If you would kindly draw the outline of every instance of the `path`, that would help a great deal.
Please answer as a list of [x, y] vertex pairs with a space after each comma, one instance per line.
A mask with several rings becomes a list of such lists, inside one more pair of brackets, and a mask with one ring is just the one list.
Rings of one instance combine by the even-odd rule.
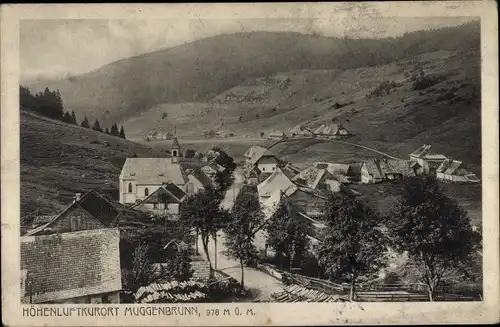
[[[271, 294], [280, 291], [283, 284], [274, 278], [256, 269], [248, 267], [244, 267], [244, 281], [245, 287], [251, 290], [254, 296], [251, 300], [264, 301], [269, 300]], [[217, 270], [220, 270], [239, 281], [241, 280], [241, 268], [238, 260], [228, 257], [223, 253], [227, 250], [224, 244], [225, 234], [219, 231], [217, 239]], [[244, 178], [242, 168], [237, 168], [234, 172], [234, 181], [230, 188], [227, 190], [226, 195], [221, 204], [224, 208], [229, 209], [233, 206], [234, 200], [244, 184]], [[214, 239], [210, 239], [208, 247], [211, 262], [215, 267], [215, 254], [216, 252]], [[200, 255], [206, 257], [202, 247], [201, 236], [198, 242], [200, 249]]]
[[[317, 139], [326, 142], [333, 142], [350, 145], [353, 146], [358, 147], [374, 152], [395, 160], [402, 160], [400, 159], [392, 156], [388, 154], [369, 147], [349, 142], [342, 141], [330, 139]], [[289, 141], [300, 140], [311, 140], [316, 138], [308, 137], [310, 138], [304, 138], [288, 139], [280, 140], [271, 145], [268, 149], [270, 149], [278, 144]]]

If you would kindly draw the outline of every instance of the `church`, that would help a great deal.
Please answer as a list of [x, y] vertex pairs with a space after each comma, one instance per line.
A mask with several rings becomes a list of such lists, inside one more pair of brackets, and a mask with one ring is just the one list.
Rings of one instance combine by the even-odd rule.
[[162, 186], [166, 184], [174, 184], [182, 190], [186, 190], [187, 184], [189, 178], [182, 168], [180, 160], [182, 154], [180, 145], [176, 136], [171, 147], [171, 157], [167, 158], [127, 158], [123, 166], [119, 179], [119, 202], [125, 204], [134, 204], [143, 200]]

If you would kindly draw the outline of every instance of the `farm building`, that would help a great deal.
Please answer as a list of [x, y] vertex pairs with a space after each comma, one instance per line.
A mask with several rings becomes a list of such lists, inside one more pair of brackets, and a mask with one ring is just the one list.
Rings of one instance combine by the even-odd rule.
[[34, 225], [38, 222], [33, 222], [32, 228], [27, 231], [26, 235], [30, 236], [51, 234], [56, 233], [64, 233], [115, 227], [117, 226], [120, 214], [113, 204], [112, 204], [100, 194], [92, 189], [83, 195], [76, 193], [72, 204], [67, 207], [63, 212], [55, 216], [48, 216], [46, 220], [42, 220], [42, 224]]
[[186, 192], [189, 194], [194, 194], [201, 190], [205, 190], [208, 187], [214, 187], [214, 182], [211, 178], [206, 175], [202, 169], [194, 169], [192, 170], [186, 170], [186, 175], [187, 173], [188, 180], [186, 184]]
[[320, 138], [340, 138], [347, 137], [351, 135], [347, 130], [346, 128], [339, 124], [335, 124], [333, 123], [328, 125], [324, 124], [315, 129], [314, 132], [315, 135]]
[[268, 139], [275, 140], [282, 140], [286, 138], [286, 134], [282, 131], [274, 131], [270, 133], [269, 132]]
[[300, 124], [289, 130], [289, 133], [290, 137], [294, 138], [295, 137], [312, 137], [313, 135], [313, 134], [309, 129], [304, 126]]
[[201, 169], [205, 174], [206, 175], [213, 180], [214, 179], [216, 174], [225, 170], [225, 168], [218, 164], [214, 162], [211, 162], [209, 163], [201, 168]]
[[118, 228], [111, 229], [98, 229], [48, 235], [21, 237], [20, 255], [21, 269], [21, 302], [37, 304], [87, 304], [120, 303], [121, 278], [119, 245], [120, 235]]
[[[296, 215], [305, 221], [309, 226], [310, 233], [308, 236], [309, 240], [310, 252], [314, 253], [319, 245], [319, 239], [321, 239], [322, 230], [326, 227], [323, 223], [309, 216], [304, 212], [294, 203], [293, 199], [288, 196], [282, 190], [277, 190], [262, 204], [263, 212], [266, 223], [270, 220], [277, 211], [280, 205], [285, 205], [287, 212], [289, 216]], [[267, 245], [266, 247], [266, 253], [267, 251]]]
[[150, 212], [156, 215], [163, 216], [169, 216], [175, 219], [179, 213], [181, 204], [186, 194], [183, 190], [173, 183], [165, 183], [158, 188], [141, 201], [132, 206], [132, 208], [146, 212]]
[[[245, 165], [246, 166], [247, 178], [250, 178], [250, 173], [254, 175], [256, 174], [260, 175], [262, 173], [271, 173], [276, 170], [280, 163], [279, 159], [270, 151], [268, 149], [258, 146], [253, 146], [248, 150], [244, 154], [246, 160]], [[253, 169], [256, 167], [258, 170]]]
[[297, 167], [290, 163], [288, 163], [281, 168], [284, 173], [290, 178], [292, 178], [299, 173], [300, 173], [301, 169]]
[[407, 176], [413, 176], [414, 172], [411, 167], [411, 162], [403, 160], [370, 159], [363, 162], [361, 169], [361, 182], [367, 184], [377, 183], [381, 182], [385, 180], [391, 180], [400, 179]]
[[298, 185], [291, 180], [279, 167], [269, 177], [257, 186], [261, 203], [265, 203], [277, 190], [281, 190], [286, 195], [304, 212], [309, 215], [313, 215], [320, 214], [326, 205], [327, 197], [323, 192], [310, 188], [306, 186]]
[[440, 154], [432, 153], [430, 150], [432, 145], [425, 145], [425, 144], [413, 152], [409, 156], [411, 161], [417, 162], [420, 167], [413, 168], [420, 174], [422, 173], [429, 174], [435, 174], [436, 170], [446, 158], [444, 155]]
[[445, 181], [455, 182], [476, 183], [480, 182], [479, 178], [473, 173], [467, 170], [464, 163], [460, 161], [449, 159], [445, 159], [442, 163], [436, 170], [436, 178]]
[[342, 186], [342, 185], [330, 172], [325, 169], [320, 169], [312, 166], [303, 170], [291, 180], [297, 184], [307, 186], [307, 187], [325, 192], [339, 192]]

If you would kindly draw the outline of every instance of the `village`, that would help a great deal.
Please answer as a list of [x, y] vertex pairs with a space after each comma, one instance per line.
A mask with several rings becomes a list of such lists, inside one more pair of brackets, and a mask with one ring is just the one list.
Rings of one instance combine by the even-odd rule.
[[[473, 285], [466, 291], [442, 291], [430, 296], [424, 283], [394, 283], [388, 279], [396, 273], [386, 267], [378, 270], [371, 279], [359, 282], [355, 289], [341, 280], [332, 280], [321, 264], [325, 255], [321, 250], [330, 226], [324, 215], [330, 211], [332, 195], [343, 194], [349, 199], [361, 196], [352, 186], [358, 184], [398, 183], [408, 178], [428, 176], [445, 183], [479, 183], [479, 178], [467, 169], [464, 163], [431, 151], [431, 145], [422, 145], [404, 160], [379, 157], [355, 163], [317, 162], [303, 169], [278, 157], [270, 149], [254, 144], [244, 154], [244, 163], [236, 164], [228, 153], [216, 147], [206, 153], [198, 153], [192, 158], [186, 158], [181, 142], [174, 132], [168, 158], [126, 158], [119, 178], [119, 198], [111, 198], [92, 189], [76, 193], [72, 203], [63, 211], [50, 216], [33, 214], [22, 218], [21, 241], [21, 287], [23, 303], [153, 303], [230, 301], [281, 302], [396, 301], [473, 300], [478, 296]], [[337, 140], [346, 138], [350, 134], [341, 124], [321, 125], [313, 131], [301, 126], [293, 127], [288, 136], [282, 131], [270, 133], [269, 138], [280, 142], [289, 138], [312, 137]], [[230, 246], [239, 238], [234, 235], [246, 221], [256, 218], [247, 237], [255, 251], [242, 257], [244, 251]], [[277, 228], [286, 228], [291, 220], [302, 226], [302, 238], [289, 240], [293, 246], [271, 234]], [[397, 256], [390, 246], [383, 250], [384, 255]], [[254, 195], [257, 208], [253, 212], [251, 199]], [[474, 225], [471, 230], [479, 232], [480, 227]], [[284, 225], [277, 224], [281, 218], [285, 219]], [[303, 248], [297, 247], [296, 242], [303, 242]]]

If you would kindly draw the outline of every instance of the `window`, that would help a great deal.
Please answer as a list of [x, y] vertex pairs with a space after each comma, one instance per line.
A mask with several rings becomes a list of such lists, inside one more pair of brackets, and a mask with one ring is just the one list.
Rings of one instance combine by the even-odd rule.
[[153, 203], [153, 209], [157, 209], [158, 207], [157, 203]]
[[272, 170], [275, 171], [276, 167], [275, 168], [273, 165]]
[[128, 186], [128, 192], [131, 193], [132, 193], [132, 183], [129, 183]]
[[194, 184], [192, 183], [188, 183], [187, 186], [187, 192], [189, 193], [193, 193], [194, 191]]
[[102, 296], [102, 302], [103, 304], [110, 303], [111, 303], [111, 299], [109, 295], [106, 295]]
[[265, 171], [265, 167], [262, 167], [262, 171]]
[[144, 194], [146, 195], [144, 196], [148, 196], [149, 195], [149, 191], [148, 188], [145, 188]]

